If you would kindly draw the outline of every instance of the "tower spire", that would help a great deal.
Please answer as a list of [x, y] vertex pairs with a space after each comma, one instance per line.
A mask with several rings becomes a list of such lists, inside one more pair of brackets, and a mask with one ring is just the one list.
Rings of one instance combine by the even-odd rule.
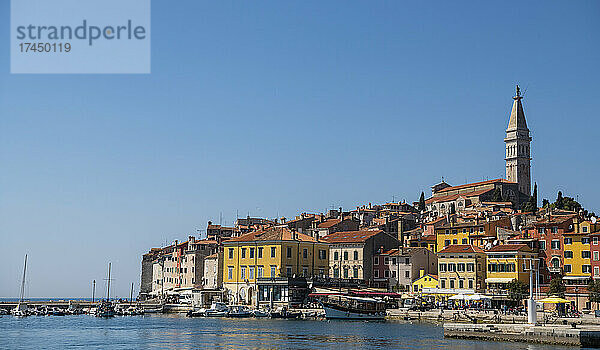
[[512, 182], [518, 183], [519, 192], [529, 196], [531, 192], [530, 163], [531, 159], [530, 152], [530, 145], [531, 139], [527, 125], [523, 108], [520, 87], [516, 84], [516, 94], [513, 98], [513, 104], [504, 141], [506, 145], [506, 152], [505, 156], [506, 166], [506, 179]]

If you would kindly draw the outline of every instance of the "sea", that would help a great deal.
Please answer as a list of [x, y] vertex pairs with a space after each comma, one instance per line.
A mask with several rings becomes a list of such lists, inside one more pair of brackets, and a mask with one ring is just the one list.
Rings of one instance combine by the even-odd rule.
[[505, 342], [493, 342], [447, 339], [443, 338], [443, 329], [438, 325], [429, 323], [338, 321], [265, 319], [190, 318], [184, 315], [121, 316], [105, 319], [85, 315], [69, 316], [32, 316], [24, 318], [17, 318], [10, 316], [0, 316], [0, 349], [206, 349], [417, 349], [478, 349], [501, 350], [524, 349], [535, 350], [576, 348]]

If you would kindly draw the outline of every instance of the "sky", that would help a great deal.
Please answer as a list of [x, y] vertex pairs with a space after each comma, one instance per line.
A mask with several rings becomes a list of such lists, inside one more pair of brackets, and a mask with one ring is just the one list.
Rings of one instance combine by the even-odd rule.
[[600, 82], [600, 3], [593, 1], [412, 2], [384, 1], [152, 1], [152, 73], [147, 75], [10, 75], [9, 1], [0, 2], [0, 74], [0, 297], [18, 297], [24, 254], [29, 254], [26, 297], [91, 297], [91, 280], [98, 281], [98, 295], [103, 296], [108, 262], [112, 262], [113, 295], [127, 297], [132, 281], [139, 291], [141, 256], [146, 251], [205, 229], [208, 221], [232, 225], [237, 216], [292, 217], [302, 212], [323, 212], [333, 207], [351, 209], [370, 202], [414, 201], [443, 177], [450, 185], [504, 177], [504, 139], [516, 83], [524, 90], [523, 106], [532, 138], [532, 178], [538, 184], [539, 198], [555, 199], [557, 191], [578, 198], [587, 210], [600, 212], [600, 188], [596, 182], [599, 169], [597, 141]]

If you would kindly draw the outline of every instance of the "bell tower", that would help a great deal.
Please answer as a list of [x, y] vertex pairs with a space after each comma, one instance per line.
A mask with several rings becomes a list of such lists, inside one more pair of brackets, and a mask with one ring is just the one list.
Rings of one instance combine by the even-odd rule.
[[531, 161], [530, 148], [531, 139], [523, 110], [521, 93], [518, 84], [516, 87], [516, 96], [512, 98], [514, 100], [506, 133], [506, 137], [504, 140], [506, 147], [505, 157], [506, 165], [506, 180], [518, 183], [518, 188], [520, 192], [527, 195], [531, 195], [531, 184], [530, 165]]

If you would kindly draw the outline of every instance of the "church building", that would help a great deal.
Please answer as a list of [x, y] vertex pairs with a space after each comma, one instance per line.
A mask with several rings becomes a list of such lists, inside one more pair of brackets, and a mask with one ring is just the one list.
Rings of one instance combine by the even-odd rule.
[[439, 216], [454, 212], [460, 212], [466, 208], [485, 202], [491, 202], [496, 188], [500, 189], [503, 200], [511, 201], [516, 208], [520, 208], [523, 203], [527, 201], [531, 193], [531, 165], [530, 144], [532, 139], [529, 134], [522, 103], [522, 98], [518, 84], [516, 90], [505, 138], [505, 157], [506, 179], [497, 179], [455, 186], [450, 185], [443, 181], [432, 187], [432, 197], [426, 200], [427, 210]]

